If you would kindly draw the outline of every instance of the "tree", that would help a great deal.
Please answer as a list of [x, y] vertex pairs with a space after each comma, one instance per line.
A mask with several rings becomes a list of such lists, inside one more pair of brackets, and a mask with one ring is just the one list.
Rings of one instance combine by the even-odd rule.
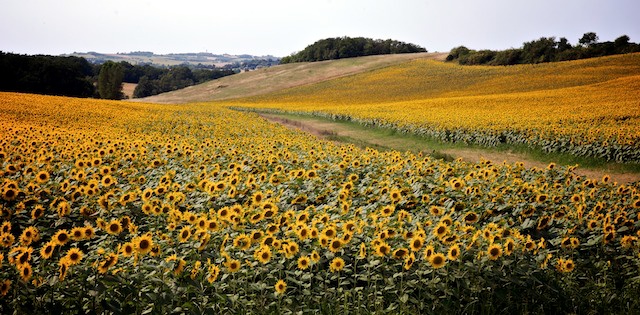
[[593, 32], [587, 32], [589, 33], [585, 33], [581, 39], [579, 40], [579, 44], [580, 44], [587, 47], [597, 43], [598, 39], [598, 36]]
[[144, 77], [141, 77], [133, 93], [133, 98], [140, 98], [150, 96], [158, 93], [156, 93], [157, 88], [156, 87], [153, 83], [147, 76], [142, 76]]
[[616, 50], [620, 52], [624, 52], [625, 48], [627, 48], [629, 45], [630, 38], [626, 35], [623, 35], [615, 39], [614, 44]]
[[125, 96], [122, 91], [122, 84], [124, 76], [124, 70], [122, 65], [116, 63], [111, 61], [106, 61], [101, 67], [98, 78], [98, 91], [101, 98], [106, 99], [121, 99]]
[[557, 44], [557, 48], [559, 52], [563, 52], [563, 51], [572, 49], [572, 47], [571, 45], [565, 37], [561, 37]]
[[528, 63], [534, 63], [549, 62], [555, 59], [556, 49], [557, 44], [554, 37], [541, 37], [540, 39], [524, 43], [522, 48], [523, 52], [523, 62]]

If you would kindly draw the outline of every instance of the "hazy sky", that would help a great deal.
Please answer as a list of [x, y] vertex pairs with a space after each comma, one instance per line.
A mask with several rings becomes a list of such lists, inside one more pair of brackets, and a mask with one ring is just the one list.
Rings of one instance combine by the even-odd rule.
[[0, 51], [28, 54], [58, 54], [92, 51], [107, 53], [138, 51], [151, 51], [157, 53], [201, 52], [284, 56], [300, 50], [319, 39], [330, 37], [359, 36], [381, 39], [394, 39], [420, 45], [431, 51], [447, 51], [456, 46], [463, 45], [475, 49], [503, 49], [520, 46], [524, 42], [547, 36], [565, 37], [574, 45], [585, 32], [596, 32], [601, 41], [611, 41], [621, 35], [627, 34], [633, 42], [640, 42], [640, 0], [439, 0], [227, 0], [223, 1], [205, 0], [0, 0]]

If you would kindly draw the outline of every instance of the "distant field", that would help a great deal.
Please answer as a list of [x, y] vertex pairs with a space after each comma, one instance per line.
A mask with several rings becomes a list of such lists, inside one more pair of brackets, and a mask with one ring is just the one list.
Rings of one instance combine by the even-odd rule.
[[551, 152], [567, 153], [579, 156], [592, 156], [618, 162], [640, 162], [640, 94], [640, 54], [631, 54], [567, 62], [506, 67], [466, 66], [429, 60], [416, 60], [333, 80], [298, 87], [269, 94], [226, 102], [230, 106], [312, 113], [317, 115], [358, 121], [365, 124], [391, 127], [404, 132], [427, 135], [440, 140], [494, 146], [501, 143], [522, 144]]
[[281, 91], [285, 89], [300, 86], [321, 82], [358, 73], [370, 71], [416, 59], [430, 59], [443, 60], [447, 54], [439, 53], [419, 53], [417, 54], [404, 54], [362, 57], [309, 63], [297, 63], [281, 65], [226, 77], [187, 88], [137, 100], [143, 102], [166, 103], [182, 103], [221, 100], [260, 95]]

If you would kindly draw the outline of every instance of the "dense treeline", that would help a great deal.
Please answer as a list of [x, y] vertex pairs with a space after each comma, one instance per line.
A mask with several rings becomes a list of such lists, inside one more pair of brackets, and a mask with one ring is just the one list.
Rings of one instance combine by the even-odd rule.
[[69, 57], [40, 55], [32, 56], [0, 52], [0, 91], [6, 91], [78, 97], [89, 97], [113, 99], [123, 99], [122, 86], [123, 82], [139, 84], [134, 93], [134, 97], [144, 97], [183, 88], [192, 85], [215, 79], [236, 73], [230, 69], [221, 69], [210, 66], [194, 67], [194, 69], [183, 65], [166, 68], [159, 68], [148, 65], [133, 65], [125, 61], [117, 63], [109, 61], [95, 66], [82, 57]]
[[338, 38], [329, 38], [320, 40], [308, 46], [303, 50], [299, 52], [281, 59], [279, 63], [308, 62], [346, 58], [373, 55], [426, 52], [426, 49], [417, 45], [389, 39], [385, 40], [359, 37], [356, 38], [344, 37]]
[[133, 81], [137, 79], [136, 83], [138, 83], [134, 91], [133, 96], [135, 98], [145, 97], [175, 90], [212, 80], [236, 73], [232, 70], [228, 69], [195, 69], [193, 70], [186, 66], [176, 66], [166, 69], [161, 69], [145, 66], [140, 69], [136, 69], [136, 65], [128, 71], [129, 77], [125, 81], [129, 80]]
[[94, 67], [83, 58], [75, 57], [58, 57], [41, 55], [31, 56], [0, 52], [0, 90], [6, 91], [79, 97], [91, 97], [96, 95], [96, 89], [93, 84]]
[[471, 50], [464, 46], [460, 46], [452, 49], [446, 60], [449, 61], [457, 61], [461, 64], [466, 65], [504, 65], [529, 64], [573, 60], [636, 52], [640, 52], [640, 44], [629, 42], [630, 38], [626, 35], [620, 36], [614, 41], [598, 42], [598, 37], [593, 31], [585, 34], [579, 40], [577, 45], [571, 45], [567, 39], [563, 37], [558, 40], [554, 37], [541, 37], [540, 39], [523, 43], [522, 48], [503, 50], [505, 51], [481, 50]]

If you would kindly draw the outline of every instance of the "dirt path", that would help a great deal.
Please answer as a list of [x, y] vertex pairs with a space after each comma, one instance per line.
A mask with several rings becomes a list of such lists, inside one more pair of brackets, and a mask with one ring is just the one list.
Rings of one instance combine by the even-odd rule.
[[[317, 119], [306, 117], [292, 118], [269, 114], [259, 114], [264, 118], [273, 122], [279, 123], [289, 128], [296, 129], [309, 133], [321, 138], [332, 140], [337, 140], [376, 147], [407, 151], [405, 150], [430, 152], [434, 150], [412, 137], [397, 135], [386, 135], [370, 130], [363, 130], [367, 127], [354, 127], [347, 124], [318, 118]], [[549, 163], [537, 161], [521, 154], [509, 152], [498, 152], [473, 148], [439, 148], [437, 152], [470, 162], [478, 162], [482, 160], [489, 160], [495, 163], [503, 163], [512, 164], [516, 162], [523, 162], [526, 168], [545, 168]], [[589, 178], [600, 180], [605, 175], [609, 175], [613, 181], [620, 183], [630, 183], [640, 181], [640, 173], [623, 173], [602, 169], [595, 169], [577, 168], [574, 173]]]

